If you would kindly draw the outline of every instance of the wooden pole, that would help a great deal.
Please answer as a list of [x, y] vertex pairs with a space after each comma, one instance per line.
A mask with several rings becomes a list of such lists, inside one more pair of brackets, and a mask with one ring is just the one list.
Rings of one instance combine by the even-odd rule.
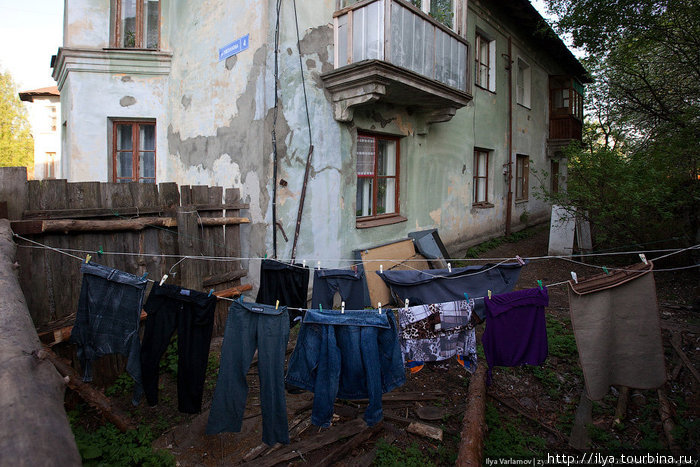
[[456, 463], [456, 467], [478, 466], [482, 466], [483, 455], [484, 433], [486, 424], [485, 419], [486, 393], [486, 364], [480, 364], [471, 378], [468, 390], [468, 395], [467, 408], [464, 415], [460, 446]]
[[16, 247], [12, 239], [9, 221], [2, 219], [0, 224], [0, 321], [0, 411], [2, 418], [0, 425], [0, 465], [27, 466], [81, 466], [81, 459], [64, 408], [65, 382], [51, 364], [35, 357], [41, 346], [27, 308], [26, 301], [19, 284], [14, 266]]

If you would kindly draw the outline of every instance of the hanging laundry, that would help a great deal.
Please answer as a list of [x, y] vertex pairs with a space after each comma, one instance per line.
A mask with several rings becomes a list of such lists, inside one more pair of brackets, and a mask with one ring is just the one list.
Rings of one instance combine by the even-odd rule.
[[369, 297], [363, 272], [340, 269], [315, 269], [314, 274], [312, 298], [312, 308], [317, 309], [319, 305], [326, 309], [331, 309], [333, 305], [333, 299], [336, 292], [340, 295], [341, 299], [346, 302], [346, 308], [353, 310], [360, 310], [370, 305]]
[[[288, 264], [274, 260], [266, 259], [261, 262], [260, 277], [260, 285], [256, 299], [258, 304], [276, 305], [278, 300], [280, 305], [295, 308], [306, 308], [307, 304], [309, 277], [309, 268], [300, 264]], [[290, 327], [301, 319], [302, 313], [295, 310], [288, 310]]]
[[77, 356], [83, 370], [83, 381], [92, 381], [92, 361], [104, 355], [117, 353], [127, 357], [126, 371], [136, 382], [134, 401], [139, 400], [141, 389], [141, 374], [139, 330], [140, 317], [147, 280], [113, 268], [90, 262], [81, 264], [82, 282], [75, 323], [71, 333], [70, 341], [78, 345]]
[[602, 400], [611, 385], [619, 385], [639, 389], [653, 389], [665, 384], [666, 374], [654, 276], [652, 272], [653, 263], [632, 265], [625, 269], [578, 280], [578, 284], [569, 281], [569, 298], [572, 323], [588, 395], [591, 400]]
[[284, 368], [286, 351], [289, 335], [289, 322], [288, 311], [285, 306], [276, 307], [262, 304], [245, 302], [241, 299], [233, 302], [229, 309], [222, 348], [219, 373], [206, 430], [207, 434], [241, 431], [248, 390], [246, 377], [256, 349], [258, 353], [258, 372], [260, 383], [260, 396], [263, 429], [262, 441], [270, 446], [278, 443], [289, 444], [289, 436], [284, 383]]
[[335, 398], [354, 400], [368, 398], [369, 403], [364, 415], [365, 422], [371, 426], [382, 420], [382, 395], [404, 384], [405, 375], [394, 316], [392, 310], [384, 309], [381, 314], [376, 310], [347, 310], [343, 313], [336, 310], [321, 310], [309, 309], [305, 314], [294, 351], [289, 361], [286, 382], [294, 386], [314, 392], [314, 398], [311, 421], [315, 426], [326, 427], [330, 426]]
[[545, 314], [544, 309], [549, 303], [547, 288], [533, 288], [497, 295], [484, 299], [486, 310], [486, 328], [482, 337], [484, 351], [489, 368], [486, 382], [490, 384], [493, 366], [541, 365], [545, 360], [548, 354], [548, 347]]
[[476, 338], [472, 318], [473, 300], [462, 300], [428, 305], [421, 305], [398, 309], [400, 332], [400, 340], [402, 352], [408, 368], [414, 373], [422, 369], [425, 361], [441, 361], [456, 356], [460, 364], [470, 373], [475, 371], [477, 362], [476, 347]]
[[178, 411], [186, 413], [199, 413], [201, 408], [208, 357], [215, 315], [216, 297], [206, 293], [171, 285], [154, 283], [144, 307], [147, 316], [141, 350], [141, 360], [143, 384], [148, 404], [154, 407], [158, 402], [159, 363], [169, 344], [173, 333], [177, 330], [178, 362], [177, 387], [178, 393]]
[[[391, 290], [393, 296], [401, 303], [408, 298], [412, 304], [418, 302], [423, 304], [449, 302], [463, 299], [466, 292], [472, 298], [485, 296], [488, 289], [497, 294], [513, 290], [518, 279], [522, 266], [518, 263], [505, 263], [497, 266], [490, 264], [479, 266], [469, 266], [460, 268], [427, 270], [423, 271], [413, 270], [387, 270], [382, 273], [377, 272]], [[484, 307], [482, 301], [476, 301], [473, 311], [483, 320], [484, 314]]]

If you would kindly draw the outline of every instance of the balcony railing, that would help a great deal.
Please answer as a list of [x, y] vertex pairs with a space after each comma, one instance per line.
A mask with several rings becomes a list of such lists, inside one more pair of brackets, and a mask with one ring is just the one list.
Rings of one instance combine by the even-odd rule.
[[335, 69], [366, 60], [380, 60], [411, 71], [466, 93], [468, 89], [468, 42], [460, 36], [403, 0], [365, 0], [335, 13]]

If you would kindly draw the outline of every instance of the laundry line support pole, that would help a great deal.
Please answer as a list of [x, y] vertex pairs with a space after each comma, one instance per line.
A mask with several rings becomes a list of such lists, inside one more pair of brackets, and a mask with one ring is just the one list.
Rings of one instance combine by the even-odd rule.
[[296, 250], [298, 238], [300, 231], [300, 227], [304, 205], [309, 176], [311, 165], [312, 155], [314, 147], [311, 145], [307, 156], [307, 160], [305, 170], [301, 196], [300, 198], [298, 211], [293, 242], [292, 252], [291, 257], [292, 263], [295, 259], [296, 255]]
[[38, 358], [41, 346], [17, 277], [17, 268], [15, 263], [16, 247], [13, 241], [9, 221], [0, 218], [0, 288], [3, 292], [0, 296], [0, 350], [0, 409], [4, 421], [0, 426], [0, 465], [44, 465], [48, 466], [81, 465], [81, 459], [64, 408], [65, 383], [52, 364]]
[[486, 385], [486, 367], [483, 363], [478, 366], [476, 371], [471, 377], [468, 389], [468, 393], [467, 408], [464, 415], [461, 436], [461, 440], [456, 463], [456, 467], [482, 466], [485, 425]]

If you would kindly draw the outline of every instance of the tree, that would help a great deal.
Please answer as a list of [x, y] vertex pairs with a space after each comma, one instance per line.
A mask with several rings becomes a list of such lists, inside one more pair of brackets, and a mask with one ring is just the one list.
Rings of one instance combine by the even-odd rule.
[[586, 103], [586, 133], [584, 148], [571, 148], [567, 200], [580, 211], [588, 209], [592, 220], [608, 243], [631, 241], [642, 243], [674, 235], [684, 237], [687, 243], [695, 243], [698, 232], [698, 214], [700, 207], [698, 162], [700, 155], [700, 0], [548, 0], [549, 9], [559, 17], [558, 32], [571, 34], [574, 45], [588, 53], [585, 62], [596, 82], [589, 87]]
[[29, 123], [27, 118], [26, 111], [19, 99], [15, 84], [9, 72], [0, 72], [0, 166], [33, 166], [34, 154], [34, 144]]

